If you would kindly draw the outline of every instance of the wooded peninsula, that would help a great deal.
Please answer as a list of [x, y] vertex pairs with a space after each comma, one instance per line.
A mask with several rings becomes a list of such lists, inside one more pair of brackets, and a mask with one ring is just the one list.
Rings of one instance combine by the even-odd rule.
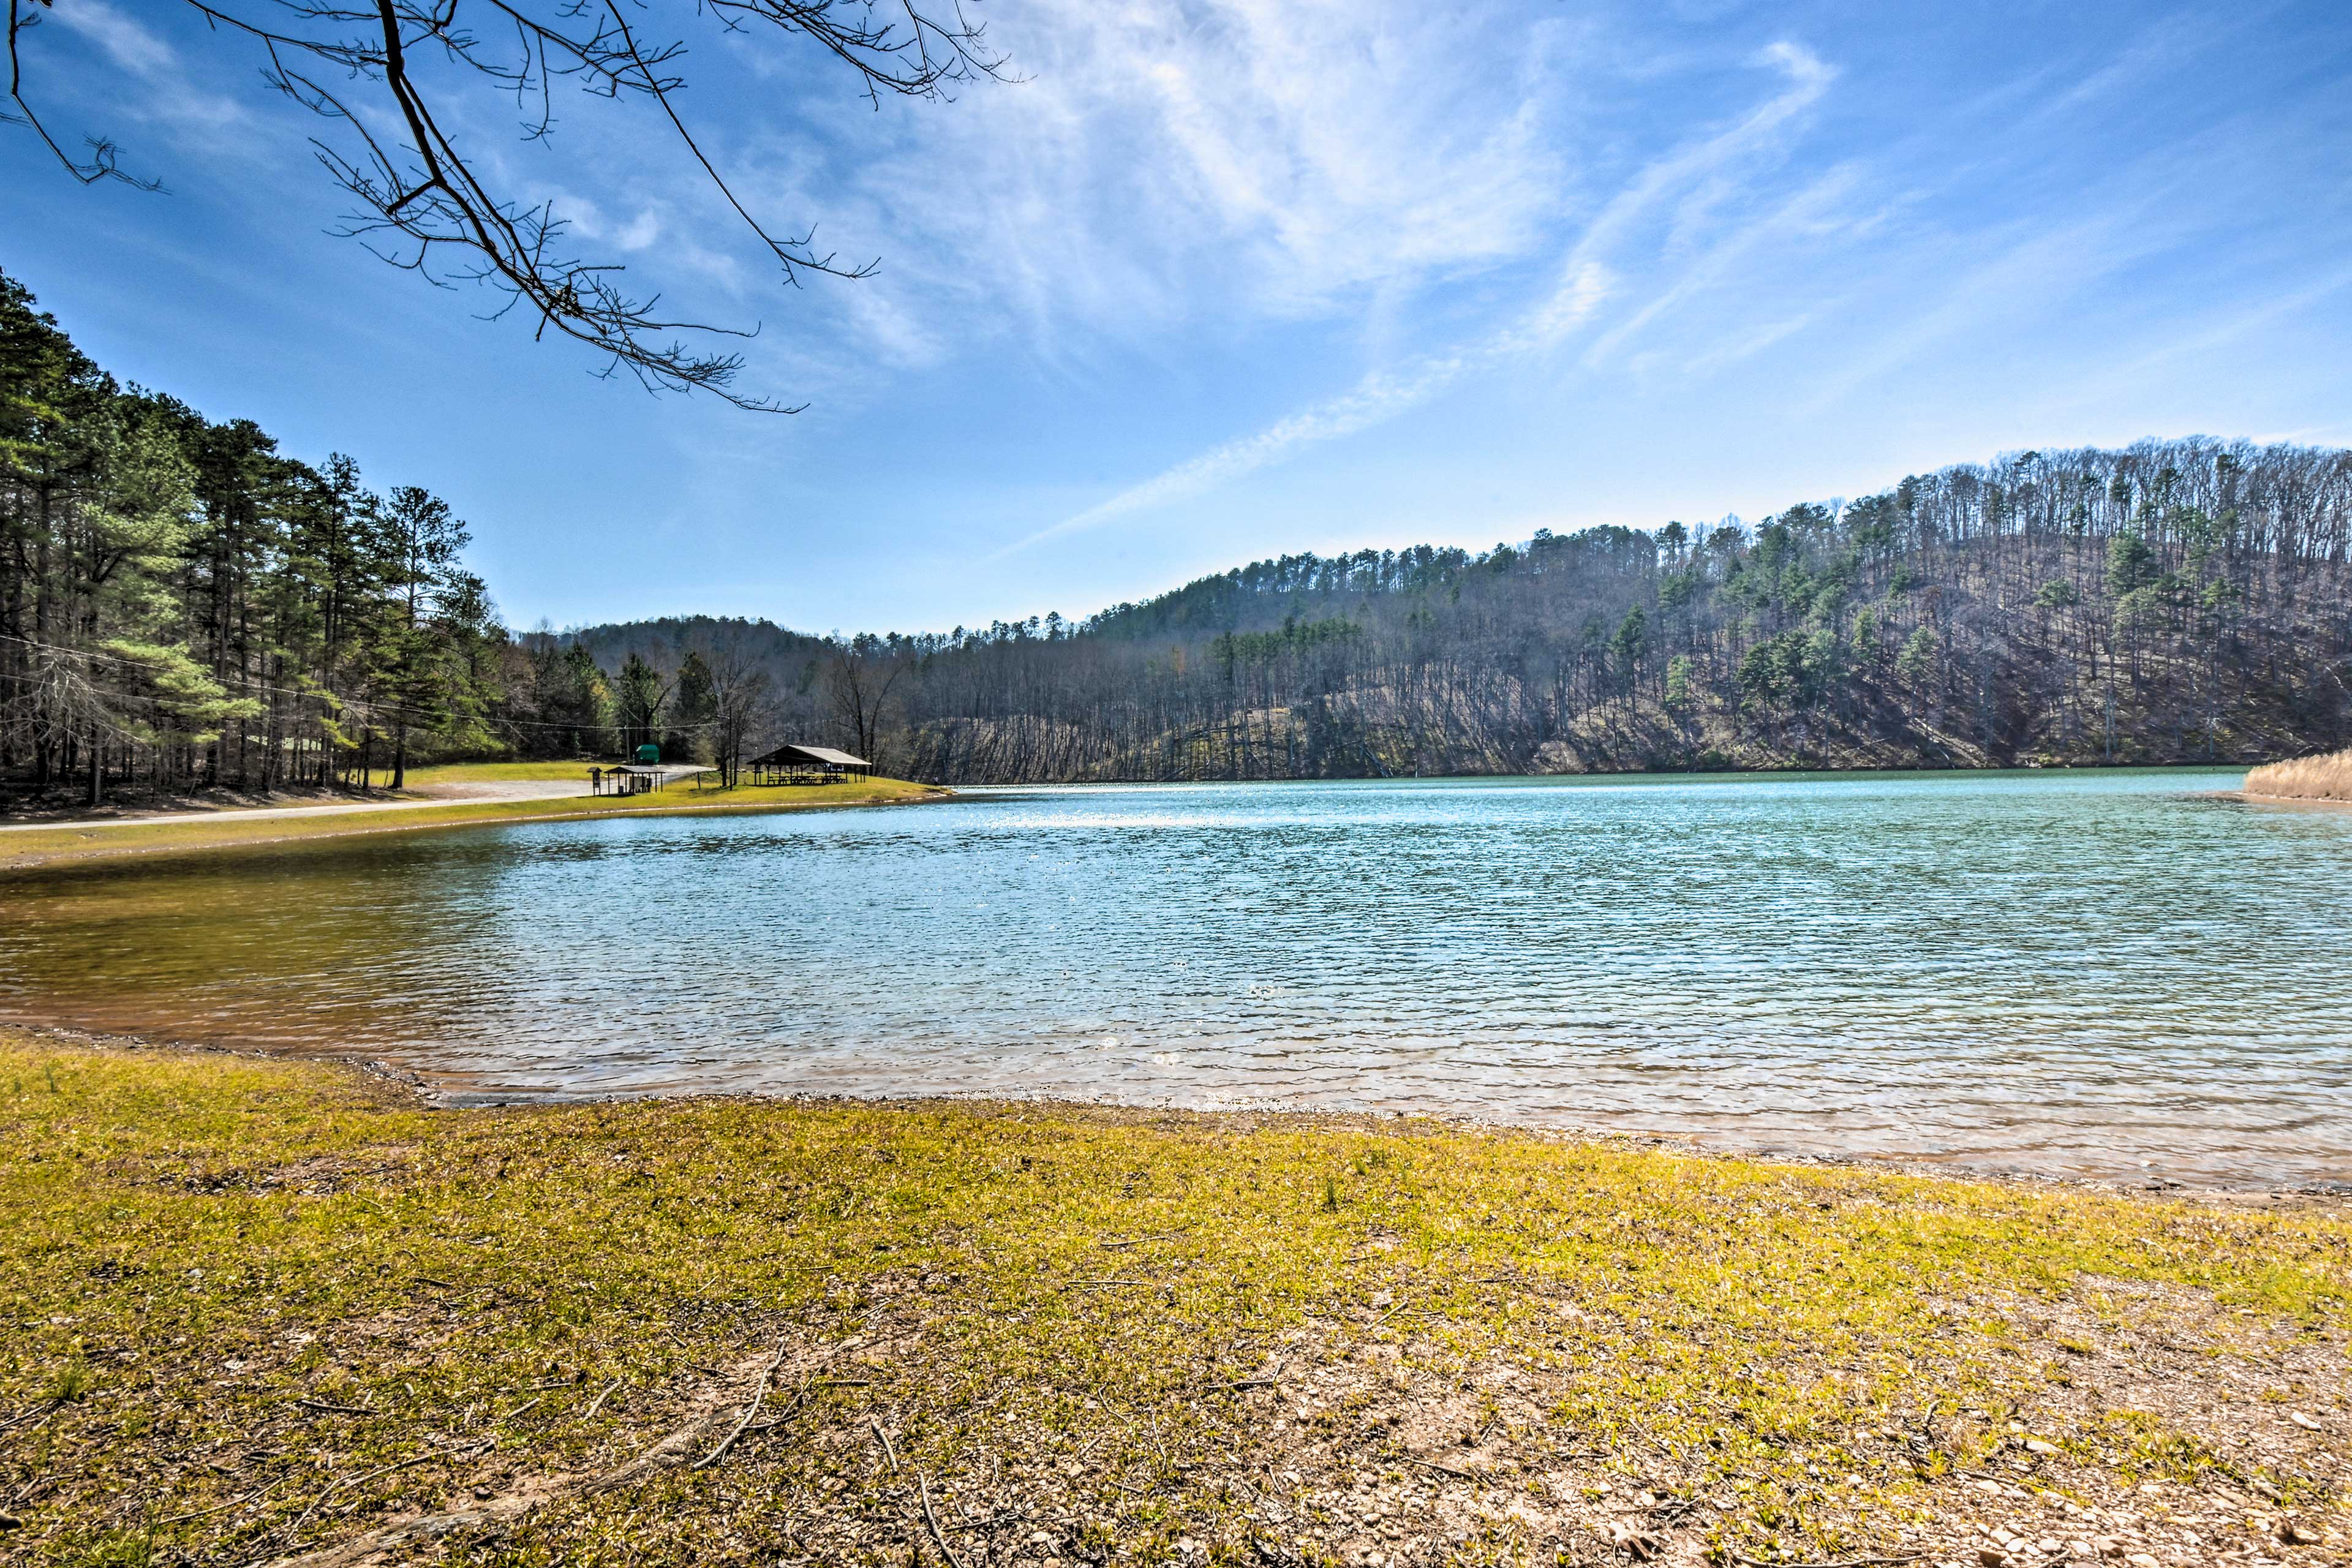
[[249, 419], [215, 423], [170, 395], [121, 384], [81, 353], [19, 284], [0, 278], [0, 779], [37, 795], [101, 800], [110, 789], [399, 785], [419, 762], [610, 756], [646, 742], [729, 772], [779, 736], [836, 744], [901, 777], [947, 783], [1228, 779], [1811, 767], [1952, 767], [2276, 761], [2352, 743], [2352, 451], [2189, 438], [2105, 450], [2030, 451], [1946, 468], [1852, 500], [1798, 503], [1761, 521], [1595, 528], [1473, 551], [1450, 546], [1269, 559], [1074, 621], [1054, 614], [943, 633], [818, 637], [758, 621], [697, 616], [519, 634], [499, 623], [489, 587], [462, 563], [468, 527], [425, 488], [372, 489], [348, 457], [298, 460]]

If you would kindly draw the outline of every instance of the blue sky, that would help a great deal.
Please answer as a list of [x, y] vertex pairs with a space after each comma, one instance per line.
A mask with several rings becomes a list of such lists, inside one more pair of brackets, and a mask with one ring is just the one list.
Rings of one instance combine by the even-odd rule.
[[873, 112], [818, 61], [735, 47], [680, 5], [697, 129], [760, 211], [882, 267], [870, 280], [782, 287], [637, 110], [571, 102], [551, 147], [521, 144], [509, 107], [481, 99], [467, 123], [490, 168], [691, 315], [761, 325], [746, 381], [812, 406], [777, 418], [594, 379], [584, 355], [477, 319], [489, 296], [431, 290], [328, 233], [343, 206], [304, 145], [316, 125], [262, 89], [251, 57], [163, 0], [58, 0], [33, 84], [53, 125], [111, 135], [169, 195], [74, 186], [16, 128], [0, 128], [0, 258], [104, 364], [221, 417], [251, 416], [304, 458], [348, 450], [376, 484], [422, 483], [450, 498], [476, 530], [472, 558], [517, 626], [701, 611], [768, 616], [803, 629], [940, 629], [1056, 610], [1076, 616], [1261, 555], [1439, 542], [1481, 547], [1545, 528], [1755, 516], [2001, 451], [2189, 434], [2352, 444], [2352, 10], [2337, 0], [2276, 5], [1496, 3], [1435, 7], [1363, 0], [989, 0], [978, 9], [1024, 80]]

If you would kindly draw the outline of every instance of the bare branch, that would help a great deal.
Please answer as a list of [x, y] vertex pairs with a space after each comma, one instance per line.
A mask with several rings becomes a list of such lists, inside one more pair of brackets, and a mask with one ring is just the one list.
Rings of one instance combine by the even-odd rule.
[[65, 170], [85, 186], [112, 180], [149, 193], [163, 192], [161, 181], [139, 179], [118, 166], [119, 149], [110, 139], [84, 139], [92, 154], [87, 162], [76, 162], [59, 144], [24, 95], [22, 56], [23, 37], [38, 26], [40, 18], [29, 7], [37, 3], [46, 10], [51, 0], [10, 0], [6, 38], [9, 72], [9, 98], [18, 112], [0, 112], [0, 123], [20, 124], [30, 128]]
[[[214, 29], [246, 38], [264, 56], [264, 80], [296, 104], [341, 128], [312, 142], [323, 168], [359, 205], [339, 229], [383, 260], [443, 287], [481, 283], [507, 296], [488, 319], [524, 307], [536, 318], [533, 337], [565, 336], [606, 356], [599, 375], [628, 374], [650, 393], [706, 391], [746, 410], [794, 413], [798, 407], [735, 389], [743, 357], [732, 350], [695, 346], [699, 339], [751, 339], [759, 331], [668, 317], [657, 294], [636, 294], [623, 284], [624, 267], [575, 255], [551, 205], [526, 205], [492, 189], [449, 131], [417, 67], [426, 58], [515, 99], [524, 141], [546, 141], [555, 128], [554, 85], [565, 78], [593, 99], [649, 100], [697, 168], [795, 285], [803, 270], [854, 281], [872, 275], [877, 262], [845, 263], [814, 248], [814, 231], [785, 237], [752, 213], [677, 110], [685, 40], [640, 37], [616, 0], [183, 0]], [[935, 11], [905, 0], [878, 21], [876, 0], [702, 0], [698, 10], [739, 37], [764, 26], [810, 41], [855, 71], [871, 104], [887, 95], [936, 100], [971, 79], [1008, 79], [1004, 66], [956, 0]], [[79, 163], [61, 152], [22, 98], [19, 37], [52, 0], [9, 0], [10, 93], [23, 118], [82, 184], [121, 178], [112, 142], [93, 142], [93, 159]], [[459, 26], [461, 5], [496, 17], [497, 45]], [[394, 110], [398, 132], [371, 130], [362, 108]]]

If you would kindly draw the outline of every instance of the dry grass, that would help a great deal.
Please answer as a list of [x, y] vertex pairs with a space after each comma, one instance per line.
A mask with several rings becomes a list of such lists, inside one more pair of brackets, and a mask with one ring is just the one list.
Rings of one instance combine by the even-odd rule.
[[2249, 771], [2243, 789], [2247, 795], [2273, 798], [2311, 799], [2352, 802], [2352, 749], [2335, 753], [2263, 765]]
[[2346, 1336], [2352, 1225], [2327, 1206], [2269, 1210], [1752, 1163], [1398, 1121], [1162, 1114], [1029, 1106], [688, 1100], [436, 1113], [395, 1086], [340, 1067], [0, 1037], [0, 1555], [39, 1564], [327, 1563], [1091, 1565], [1813, 1563], [2348, 1563]]

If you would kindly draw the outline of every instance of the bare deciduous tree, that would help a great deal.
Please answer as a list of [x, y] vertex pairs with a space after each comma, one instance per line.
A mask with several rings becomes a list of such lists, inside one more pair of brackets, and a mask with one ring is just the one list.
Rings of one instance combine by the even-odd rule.
[[751, 736], [772, 718], [772, 680], [738, 628], [729, 627], [718, 635], [699, 637], [695, 640], [709, 672], [715, 710], [710, 742], [715, 763], [721, 771], [725, 784], [736, 784]]
[[[452, 100], [469, 89], [512, 98], [522, 110], [527, 141], [552, 133], [558, 88], [573, 87], [596, 99], [649, 106], [659, 126], [794, 284], [804, 272], [859, 279], [875, 268], [815, 248], [813, 231], [784, 233], [751, 212], [720, 172], [679, 110], [684, 39], [645, 33], [657, 7], [646, 0], [183, 0], [217, 31], [249, 44], [268, 85], [336, 127], [311, 141], [328, 173], [359, 203], [344, 228], [384, 259], [440, 284], [482, 282], [507, 297], [494, 315], [520, 308], [537, 320], [536, 335], [565, 335], [607, 356], [604, 374], [625, 372], [651, 391], [708, 391], [748, 410], [794, 412], [774, 399], [736, 390], [741, 353], [695, 343], [752, 335], [750, 330], [672, 318], [653, 293], [625, 283], [621, 266], [576, 254], [551, 204], [526, 205], [496, 187], [489, 160], [462, 142]], [[1005, 66], [957, 1], [699, 0], [695, 12], [733, 37], [800, 37], [852, 70], [873, 105], [887, 96], [937, 100], [973, 79], [1002, 77]], [[36, 108], [32, 47], [45, 15], [89, 0], [8, 0], [9, 121], [26, 126], [76, 180], [161, 187], [126, 174], [112, 141], [91, 139], [87, 160], [70, 155]], [[93, 5], [91, 27], [126, 26]]]
[[869, 633], [835, 644], [826, 668], [827, 686], [838, 716], [855, 738], [858, 757], [872, 760], [877, 746], [884, 705], [908, 668], [908, 660]]

